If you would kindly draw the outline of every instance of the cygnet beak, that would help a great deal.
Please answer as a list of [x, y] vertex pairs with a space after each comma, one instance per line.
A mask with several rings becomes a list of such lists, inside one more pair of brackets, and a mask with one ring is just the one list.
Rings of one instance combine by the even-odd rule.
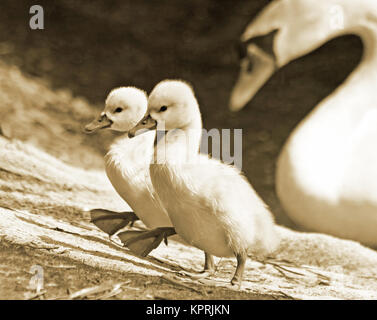
[[98, 117], [91, 122], [85, 126], [84, 131], [85, 133], [90, 134], [88, 133], [93, 133], [101, 129], [110, 128], [113, 123], [113, 121], [107, 117], [108, 116], [104, 113], [101, 113]]
[[141, 120], [140, 120], [138, 124], [128, 132], [128, 137], [131, 138], [135, 137], [135, 136], [146, 132], [150, 130], [156, 129], [157, 125], [157, 121], [155, 120], [148, 114]]

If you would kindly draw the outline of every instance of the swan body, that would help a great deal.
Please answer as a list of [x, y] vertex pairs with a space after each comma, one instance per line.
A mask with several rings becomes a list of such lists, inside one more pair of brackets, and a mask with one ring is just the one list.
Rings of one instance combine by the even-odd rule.
[[[236, 256], [238, 261], [237, 271], [231, 283], [241, 282], [243, 266], [248, 254], [254, 254], [258, 256], [265, 256], [276, 248], [278, 241], [274, 228], [273, 218], [264, 204], [247, 181], [236, 168], [224, 164], [217, 160], [198, 154], [202, 127], [200, 111], [192, 89], [185, 82], [172, 80], [165, 80], [156, 85], [151, 94], [148, 101], [148, 116], [150, 120], [157, 122], [157, 129], [162, 122], [167, 133], [165, 140], [161, 139], [155, 150], [155, 161], [150, 164], [150, 175], [153, 186], [168, 213], [177, 233], [187, 242], [211, 254], [222, 257]], [[161, 158], [158, 154], [162, 145], [164, 151]]]
[[[261, 54], [255, 58], [261, 62], [261, 57], [269, 56], [269, 61], [265, 59], [268, 72], [261, 75], [257, 73], [248, 73], [242, 67], [239, 78], [232, 93], [230, 108], [237, 111], [246, 104], [260, 88], [274, 71], [293, 60], [314, 50], [331, 39], [344, 34], [357, 34], [364, 42], [364, 54], [360, 64], [344, 83], [310, 112], [302, 122], [291, 133], [282, 150], [277, 162], [276, 185], [277, 194], [287, 214], [297, 223], [307, 229], [359, 241], [370, 246], [377, 246], [377, 149], [375, 145], [377, 137], [377, 2], [373, 0], [354, 1], [350, 0], [281, 0], [270, 3], [246, 29], [241, 38], [243, 42], [250, 42], [249, 56], [244, 59], [252, 59], [255, 46], [252, 42], [253, 38], [275, 33], [273, 41], [273, 55]], [[339, 25], [330, 22], [341, 21]]]
[[149, 166], [153, 152], [153, 145], [155, 137], [155, 132], [151, 131], [143, 135], [138, 136], [133, 139], [126, 137], [122, 137], [113, 143], [105, 157], [106, 165], [106, 172], [109, 179], [117, 193], [129, 204], [139, 218], [148, 228], [152, 228], [172, 226], [169, 218], [164, 209], [154, 195], [153, 188], [149, 174]]
[[166, 209], [173, 224], [178, 234], [190, 244], [211, 254], [221, 257], [228, 257], [233, 256], [237, 253], [258, 255], [262, 257], [275, 249], [276, 242], [271, 215], [266, 207], [247, 181], [235, 168], [222, 164], [216, 160], [203, 158], [199, 165], [194, 164], [152, 165], [150, 171], [153, 185]]

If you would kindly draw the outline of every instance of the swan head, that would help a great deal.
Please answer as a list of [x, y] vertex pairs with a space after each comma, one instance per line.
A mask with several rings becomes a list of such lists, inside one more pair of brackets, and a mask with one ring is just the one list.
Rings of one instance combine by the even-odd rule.
[[371, 0], [362, 0], [358, 2], [351, 0], [275, 0], [265, 7], [262, 11], [246, 28], [241, 37], [241, 44], [243, 51], [241, 58], [239, 77], [232, 91], [229, 106], [231, 110], [238, 111], [244, 107], [267, 81], [275, 71], [293, 60], [305, 55], [319, 47], [329, 40], [344, 34], [357, 33], [357, 27], [368, 20], [368, 12], [376, 12], [377, 4]]
[[99, 116], [90, 123], [86, 125], [84, 129], [86, 133], [92, 133], [102, 129], [109, 129], [121, 132], [127, 132], [137, 124], [143, 117], [146, 112], [148, 103], [147, 95], [144, 91], [134, 87], [121, 87], [112, 90], [107, 97], [104, 110], [99, 115]]
[[201, 122], [199, 107], [192, 88], [188, 83], [180, 80], [164, 80], [157, 84], [149, 95], [148, 102], [148, 111], [142, 120], [131, 130], [128, 132], [130, 137], [135, 136], [137, 131], [144, 129], [151, 130], [156, 128], [165, 130], [182, 129], [190, 126], [194, 123]]

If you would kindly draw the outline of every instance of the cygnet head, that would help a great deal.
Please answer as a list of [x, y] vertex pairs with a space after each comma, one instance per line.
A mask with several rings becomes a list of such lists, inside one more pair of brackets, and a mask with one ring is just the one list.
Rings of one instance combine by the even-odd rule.
[[197, 100], [196, 99], [192, 87], [186, 82], [179, 80], [164, 80], [156, 85], [149, 96], [148, 101], [148, 111], [144, 118], [140, 121], [138, 125], [129, 132], [129, 136], [134, 136], [137, 130], [144, 129], [154, 129], [157, 125], [159, 129], [169, 130], [178, 129], [182, 129], [190, 127], [194, 124], [198, 124], [201, 125], [201, 117]]
[[112, 90], [106, 98], [105, 107], [101, 114], [89, 124], [85, 126], [85, 133], [92, 133], [98, 130], [107, 128], [115, 131], [126, 132], [135, 126], [145, 114], [147, 110], [147, 103], [148, 105], [147, 95], [144, 91], [134, 87], [121, 87]]

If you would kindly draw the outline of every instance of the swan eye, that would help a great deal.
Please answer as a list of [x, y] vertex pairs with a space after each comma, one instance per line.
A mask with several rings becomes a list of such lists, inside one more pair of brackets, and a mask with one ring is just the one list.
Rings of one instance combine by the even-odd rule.
[[167, 110], [167, 106], [162, 106], [159, 111], [159, 112], [163, 112]]
[[247, 56], [247, 48], [245, 43], [241, 42], [238, 42], [236, 46], [236, 50], [238, 54], [239, 59], [241, 60]]
[[119, 107], [114, 110], [115, 113], [119, 113], [123, 111], [123, 109]]
[[248, 73], [251, 73], [253, 69], [253, 63], [251, 59], [248, 59], [248, 62], [246, 70]]

